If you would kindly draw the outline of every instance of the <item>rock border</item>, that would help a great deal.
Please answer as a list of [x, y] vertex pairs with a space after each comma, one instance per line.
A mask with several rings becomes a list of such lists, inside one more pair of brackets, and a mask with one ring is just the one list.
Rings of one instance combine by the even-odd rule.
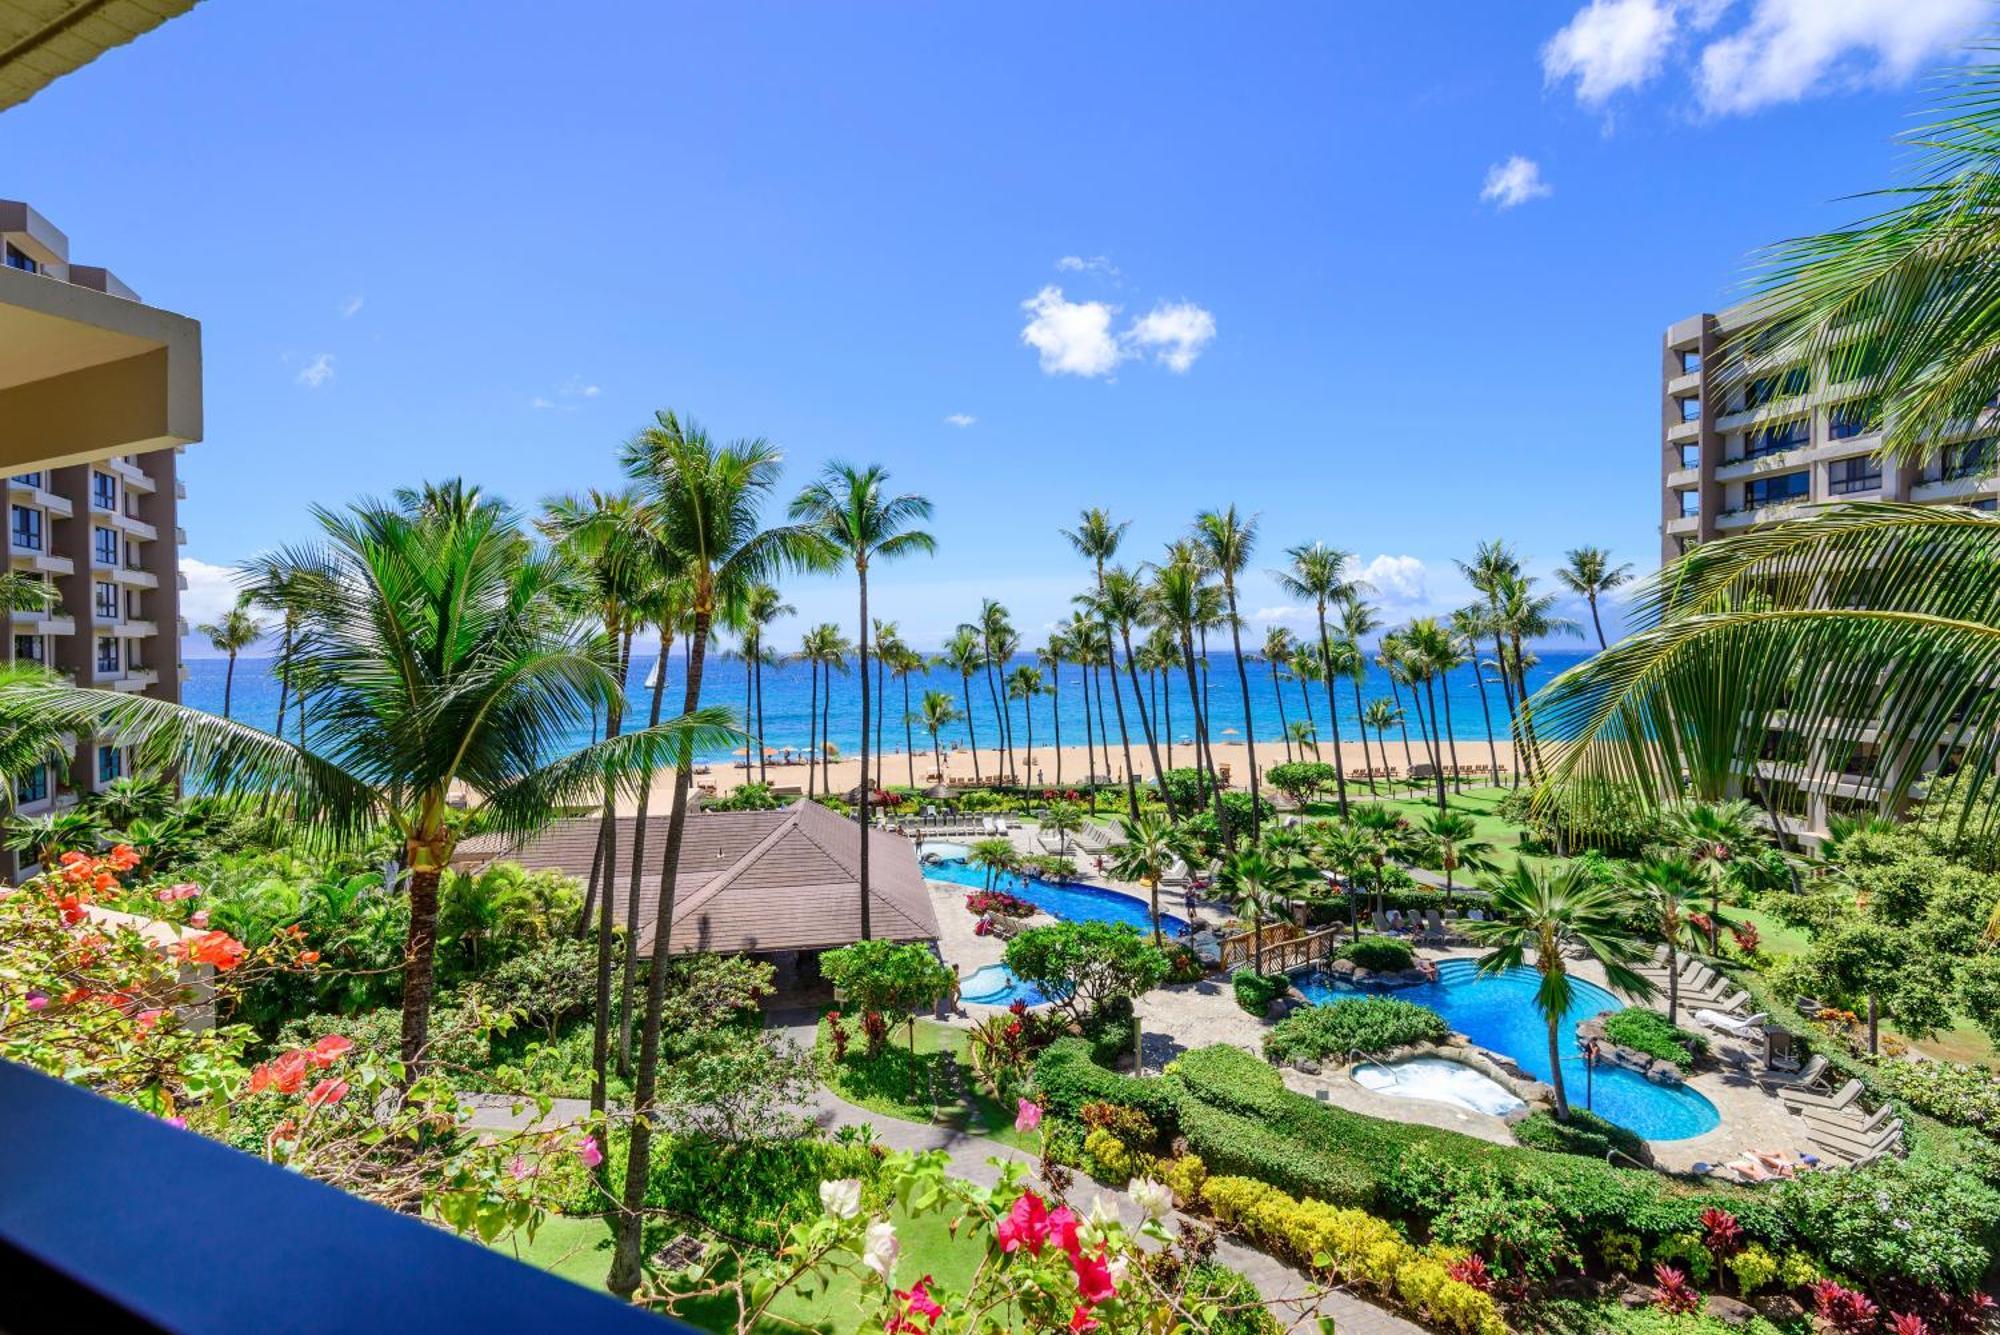
[[[1550, 1085], [1532, 1076], [1511, 1059], [1474, 1044], [1465, 1034], [1453, 1033], [1448, 1042], [1407, 1044], [1363, 1056], [1355, 1062], [1343, 1057], [1327, 1064], [1333, 1069], [1349, 1071], [1361, 1063], [1382, 1064], [1427, 1057], [1451, 1061], [1465, 1066], [1501, 1086], [1525, 1105], [1499, 1119], [1510, 1126], [1540, 1111], [1554, 1112], [1554, 1091]], [[1290, 1063], [1294, 1068], [1308, 1075], [1323, 1075], [1328, 1067], [1317, 1061], [1302, 1058]]]
[[1688, 1074], [1672, 1061], [1617, 1044], [1608, 1037], [1605, 1026], [1605, 1012], [1578, 1023], [1575, 1036], [1581, 1041], [1597, 1040], [1601, 1059], [1640, 1074], [1653, 1083], [1670, 1087], [1684, 1086]]

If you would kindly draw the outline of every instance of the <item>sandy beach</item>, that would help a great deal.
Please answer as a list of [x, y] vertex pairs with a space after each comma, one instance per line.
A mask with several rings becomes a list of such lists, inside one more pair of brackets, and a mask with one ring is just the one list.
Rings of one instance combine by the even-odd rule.
[[[1024, 784], [1048, 788], [1067, 787], [1082, 783], [1089, 770], [1084, 746], [1048, 747], [1037, 745], [1031, 763], [1017, 746], [1018, 777]], [[935, 784], [936, 766], [929, 750], [921, 750], [912, 758], [893, 745], [879, 767], [879, 781], [891, 787], [910, 786], [912, 772], [917, 786]], [[720, 795], [758, 777], [754, 767], [747, 776], [741, 759], [730, 764], [716, 763], [696, 768], [696, 781]], [[1513, 747], [1506, 739], [1495, 742], [1492, 753], [1483, 739], [1456, 743], [1460, 767], [1486, 766], [1495, 752], [1504, 771], [1513, 765]], [[1378, 772], [1385, 766], [1404, 776], [1412, 764], [1426, 764], [1423, 745], [1413, 735], [1407, 758], [1400, 739], [1392, 737], [1385, 760], [1371, 737], [1369, 747]], [[1233, 740], [1215, 745], [1217, 765], [1226, 769], [1229, 787], [1248, 790], [1248, 745]], [[785, 764], [774, 758], [766, 763], [765, 780], [781, 792], [807, 791], [807, 766], [797, 759]], [[832, 793], [843, 795], [859, 783], [859, 756], [835, 758], [826, 766]], [[974, 752], [961, 748], [944, 752], [945, 782], [974, 778]], [[1114, 742], [1109, 771], [1102, 751], [1097, 752], [1097, 774], [1103, 782], [1123, 783], [1125, 775], [1122, 753]], [[1258, 742], [1259, 770], [1265, 774], [1286, 759], [1283, 741]], [[977, 753], [978, 776], [990, 782], [1004, 770], [999, 751], [981, 747]], [[1358, 741], [1343, 745], [1347, 772], [1354, 777], [1366, 768]], [[671, 772], [655, 780], [652, 810], [663, 810], [671, 791]], [[1133, 761], [1142, 782], [1153, 775], [1144, 745], [1135, 745]], [[1192, 765], [1194, 748], [1176, 742], [1169, 768]], [[620, 805], [621, 814], [632, 814], [637, 798], [625, 798]], [[1333, 763], [1332, 746], [1324, 745], [1324, 761]], [[824, 791], [822, 779], [814, 778], [813, 791]]]

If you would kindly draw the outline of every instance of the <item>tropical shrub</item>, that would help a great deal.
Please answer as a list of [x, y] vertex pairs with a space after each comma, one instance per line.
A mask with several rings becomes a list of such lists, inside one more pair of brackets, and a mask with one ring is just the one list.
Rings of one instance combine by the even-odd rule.
[[708, 802], [706, 810], [728, 812], [773, 810], [785, 805], [768, 783], [752, 782], [741, 785], [722, 797]]
[[1319, 1060], [1345, 1057], [1351, 1053], [1373, 1054], [1412, 1044], [1446, 1042], [1452, 1031], [1438, 1012], [1409, 1001], [1385, 997], [1349, 998], [1293, 1011], [1264, 1036], [1264, 1053], [1269, 1060], [1282, 1063], [1304, 1058]]
[[977, 890], [968, 894], [965, 899], [966, 909], [975, 915], [995, 913], [1014, 918], [1025, 918], [1033, 916], [1038, 910], [1034, 904], [1004, 891]]
[[1547, 1111], [1539, 1111], [1513, 1124], [1515, 1139], [1522, 1146], [1547, 1152], [1578, 1155], [1602, 1161], [1613, 1149], [1643, 1163], [1650, 1161], [1650, 1153], [1643, 1139], [1633, 1133], [1586, 1110], [1572, 1108], [1568, 1122], [1560, 1122]]
[[544, 942], [500, 963], [477, 982], [482, 993], [495, 1007], [515, 1012], [523, 1022], [542, 1028], [551, 1042], [565, 1023], [587, 1014], [595, 998], [595, 943], [564, 935]]
[[[656, 1145], [645, 1197], [647, 1207], [678, 1216], [686, 1225], [707, 1229], [760, 1246], [779, 1246], [789, 1228], [820, 1213], [819, 1182], [831, 1179], [860, 1179], [866, 1189], [878, 1177], [879, 1151], [812, 1138], [748, 1143], [716, 1143], [697, 1137], [674, 1137], [667, 1146]], [[881, 1199], [864, 1189], [863, 1202], [880, 1206]]]
[[1989, 1266], [1994, 1239], [2000, 1235], [2000, 1193], [1945, 1164], [1915, 1159], [1904, 1161], [1888, 1159], [1861, 1170], [1807, 1174], [1780, 1184], [1776, 1200], [1789, 1225], [1833, 1271], [1874, 1284], [1901, 1282], [1962, 1293], [1974, 1289]]
[[1272, 787], [1284, 793], [1296, 803], [1302, 805], [1335, 786], [1337, 774], [1332, 765], [1320, 762], [1292, 762], [1271, 767], [1266, 773], [1266, 778]]
[[845, 996], [847, 1005], [862, 1012], [869, 1056], [878, 1053], [887, 1031], [867, 1023], [867, 1015], [908, 1019], [915, 1008], [932, 1005], [951, 985], [954, 977], [926, 946], [868, 939], [821, 955], [822, 972]]
[[1271, 1003], [1288, 992], [1291, 985], [1289, 975], [1281, 973], [1260, 974], [1248, 969], [1241, 969], [1232, 975], [1232, 989], [1238, 1005], [1247, 1012], [1260, 1018], [1267, 1013]]
[[1186, 942], [1174, 941], [1165, 946], [1168, 969], [1164, 982], [1168, 984], [1186, 984], [1200, 981], [1208, 972], [1197, 951]]
[[1213, 1261], [1202, 1261], [1190, 1267], [1185, 1280], [1184, 1301], [1189, 1310], [1202, 1314], [1200, 1328], [1207, 1335], [1281, 1335], [1284, 1329], [1267, 1308], [1255, 1285], [1243, 1274]]
[[1931, 1060], [1883, 1062], [1874, 1070], [1875, 1078], [1887, 1090], [1921, 1112], [1955, 1125], [1978, 1127], [2000, 1137], [2000, 1078], [1982, 1067]]
[[1670, 1024], [1665, 1017], [1653, 1011], [1638, 1007], [1631, 1007], [1613, 1013], [1605, 1019], [1606, 1038], [1619, 1046], [1670, 1062], [1684, 1071], [1692, 1069], [1698, 1056], [1708, 1051], [1708, 1041], [1705, 1036]]
[[1378, 972], [1398, 972], [1409, 969], [1414, 961], [1414, 950], [1409, 942], [1382, 936], [1364, 936], [1357, 940], [1344, 944], [1335, 951], [1335, 958], [1350, 961], [1358, 967]]
[[1125, 1105], [1144, 1111], [1163, 1132], [1178, 1124], [1178, 1102], [1174, 1087], [1165, 1080], [1140, 1078], [1114, 1073], [1091, 1061], [1089, 1045], [1077, 1037], [1055, 1039], [1040, 1055], [1034, 1067], [1035, 1087], [1040, 1101], [1048, 1111], [1078, 1119], [1085, 1104], [1102, 1101]]
[[1065, 921], [1026, 929], [1007, 944], [1004, 961], [1016, 977], [1033, 984], [1079, 1021], [1084, 1021], [1115, 999], [1129, 1000], [1161, 984], [1167, 975], [1168, 963], [1164, 954], [1128, 924], [1097, 921]]

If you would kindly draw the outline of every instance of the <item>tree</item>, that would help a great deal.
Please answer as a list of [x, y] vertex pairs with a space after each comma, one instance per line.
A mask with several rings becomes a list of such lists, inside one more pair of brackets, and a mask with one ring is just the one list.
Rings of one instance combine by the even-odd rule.
[[1210, 566], [1220, 578], [1241, 694], [1251, 799], [1251, 831], [1253, 840], [1260, 834], [1259, 774], [1254, 721], [1241, 638], [1241, 623], [1237, 602], [1237, 578], [1247, 566], [1257, 538], [1257, 519], [1240, 517], [1233, 504], [1222, 510], [1205, 512], [1196, 519], [1195, 536]]
[[[944, 644], [936, 661], [937, 665], [955, 672], [961, 677], [963, 712], [962, 717], [968, 732], [968, 747], [971, 757], [975, 784], [980, 778], [978, 747], [970, 699], [969, 683], [973, 675], [981, 671], [985, 663], [985, 655], [977, 628], [961, 624]], [[940, 780], [944, 774], [940, 765]]]
[[889, 495], [886, 489], [888, 473], [878, 466], [861, 467], [832, 462], [792, 503], [790, 515], [814, 537], [814, 564], [830, 566], [839, 560], [852, 563], [859, 591], [858, 660], [861, 691], [859, 797], [856, 815], [861, 834], [859, 859], [860, 935], [866, 941], [871, 935], [868, 817], [872, 787], [869, 762], [871, 698], [868, 657], [868, 573], [872, 563], [935, 551], [935, 540], [928, 532], [911, 526], [929, 518], [933, 509], [930, 500], [912, 493]]
[[[1353, 608], [1364, 586], [1347, 575], [1352, 555], [1317, 542], [1287, 549], [1288, 566], [1271, 574], [1281, 590], [1291, 596], [1311, 599], [1314, 605], [1321, 671], [1325, 685], [1329, 726], [1334, 736], [1336, 781], [1340, 814], [1345, 817], [1349, 811], [1339, 724], [1333, 684], [1337, 676], [1352, 672], [1345, 661], [1337, 662], [1327, 620], [1330, 607]], [[1355, 678], [1357, 712], [1360, 706], [1359, 679]], [[1356, 665], [1360, 663], [1358, 651], [1351, 658]], [[1363, 731], [1364, 760], [1366, 756], [1366, 735]]]
[[994, 599], [983, 599], [978, 620], [967, 625], [977, 636], [981, 649], [980, 662], [989, 690], [989, 697], [995, 720], [997, 766], [1003, 776], [1014, 769], [1011, 742], [1011, 716], [1003, 707], [999, 693], [996, 674], [1004, 669], [1018, 640], [1006, 608]]
[[1039, 667], [1023, 664], [1016, 667], [1008, 674], [1005, 684], [1007, 699], [1022, 701], [1026, 727], [1024, 757], [1024, 773], [1021, 777], [1023, 784], [1027, 783], [1034, 766], [1033, 733], [1034, 702], [1048, 692]]
[[[1380, 626], [1374, 609], [1357, 595], [1340, 604], [1341, 636], [1331, 649], [1330, 665], [1335, 676], [1345, 676], [1350, 684], [1359, 721], [1365, 715], [1361, 691], [1368, 676], [1368, 658], [1362, 646], [1363, 638]], [[1367, 725], [1363, 720], [1360, 728], [1365, 763], [1370, 773], [1370, 792], [1376, 794], [1375, 765], [1368, 750]], [[1386, 748], [1380, 752], [1383, 756], [1382, 769], [1388, 768]]]
[[1435, 858], [1446, 879], [1445, 891], [1446, 905], [1450, 905], [1455, 873], [1461, 868], [1484, 874], [1493, 869], [1494, 845], [1478, 837], [1476, 822], [1469, 816], [1455, 812], [1431, 812], [1419, 824], [1422, 844], [1431, 857]]
[[1486, 612], [1476, 604], [1453, 611], [1448, 624], [1462, 654], [1471, 661], [1489, 744], [1489, 759], [1494, 783], [1498, 782], [1500, 769], [1492, 718], [1486, 687], [1486, 668], [1490, 665], [1479, 658], [1479, 637], [1487, 631]]
[[[912, 729], [917, 719], [911, 710], [910, 677], [926, 668], [926, 661], [916, 650], [906, 644], [898, 643], [892, 651], [886, 651], [885, 656], [893, 673], [901, 683], [903, 694], [907, 785], [912, 788], [916, 787], [914, 768], [914, 749]], [[933, 735], [934, 753], [936, 739]]]
[[1583, 546], [1568, 551], [1565, 565], [1555, 572], [1556, 580], [1571, 592], [1586, 599], [1592, 621], [1601, 649], [1608, 647], [1599, 612], [1599, 597], [1625, 584], [1632, 578], [1632, 568], [1629, 563], [1612, 565], [1609, 552], [1593, 546]]
[[1679, 950], [1695, 935], [1690, 918], [1703, 884], [1684, 859], [1649, 857], [1637, 862], [1620, 865], [1620, 878], [1631, 899], [1641, 908], [1656, 937], [1667, 949], [1668, 1001], [1667, 1017], [1670, 1024], [1678, 1024]]
[[968, 849], [967, 864], [983, 870], [985, 874], [984, 887], [988, 892], [994, 889], [996, 876], [1018, 872], [1022, 865], [1022, 857], [1011, 841], [1005, 838], [987, 838], [974, 841]]
[[937, 773], [942, 782], [944, 769], [939, 738], [942, 731], [961, 717], [947, 692], [940, 690], [927, 690], [923, 694], [917, 720], [921, 722], [929, 734]]
[[1322, 763], [1300, 761], [1273, 767], [1268, 776], [1273, 786], [1285, 793], [1297, 804], [1304, 805], [1335, 782], [1336, 774], [1334, 767]]
[[1370, 868], [1370, 884], [1375, 896], [1374, 909], [1379, 912], [1384, 909], [1385, 901], [1383, 897], [1385, 870], [1392, 861], [1408, 858], [1414, 853], [1414, 840], [1408, 821], [1391, 807], [1372, 803], [1358, 806], [1351, 819], [1351, 825], [1364, 842]]
[[1280, 731], [1285, 749], [1286, 763], [1292, 763], [1293, 756], [1290, 724], [1286, 716], [1279, 668], [1281, 664], [1289, 666], [1296, 649], [1295, 641], [1289, 629], [1280, 625], [1274, 625], [1267, 628], [1266, 639], [1259, 655], [1268, 665], [1272, 683], [1274, 699], [1279, 711]]
[[1205, 587], [1205, 575], [1190, 548], [1170, 545], [1165, 561], [1154, 567], [1148, 595], [1152, 618], [1176, 640], [1189, 696], [1197, 767], [1205, 770], [1218, 829], [1225, 823], [1219, 784], [1209, 748], [1207, 718], [1203, 707], [1193, 632], [1208, 614], [1209, 595]]
[[233, 677], [239, 651], [256, 643], [264, 629], [248, 611], [249, 595], [239, 595], [237, 604], [223, 613], [216, 621], [197, 625], [196, 632], [208, 637], [215, 651], [227, 655], [223, 717], [229, 719], [232, 711]]
[[1541, 975], [1534, 1002], [1545, 1021], [1556, 1119], [1567, 1122], [1569, 1113], [1561, 1066], [1562, 1028], [1575, 997], [1565, 955], [1573, 951], [1600, 964], [1611, 989], [1640, 1001], [1653, 995], [1654, 987], [1632, 967], [1645, 958], [1646, 948], [1629, 930], [1630, 905], [1613, 886], [1595, 880], [1586, 867], [1573, 863], [1541, 873], [1518, 861], [1511, 870], [1495, 880], [1488, 891], [1492, 919], [1463, 924], [1476, 942], [1491, 948], [1478, 961], [1479, 972], [1496, 975], [1527, 964]]
[[1234, 906], [1238, 913], [1250, 919], [1253, 931], [1254, 968], [1259, 974], [1263, 973], [1263, 923], [1291, 893], [1298, 881], [1291, 873], [1256, 847], [1245, 847], [1229, 853], [1219, 863], [1216, 881], [1217, 888]]
[[[758, 583], [749, 589], [742, 599], [742, 613], [747, 641], [746, 659], [753, 677], [755, 702], [754, 721], [746, 717], [746, 727], [754, 734], [759, 782], [768, 782], [766, 756], [768, 752], [763, 713], [763, 670], [770, 655], [767, 637], [768, 628], [782, 618], [796, 614], [796, 607], [784, 602], [778, 589], [768, 583]], [[665, 653], [663, 648], [659, 681], [664, 684]]]
[[1162, 983], [1170, 970], [1164, 953], [1145, 940], [1135, 928], [1127, 924], [1098, 921], [1063, 921], [1050, 925], [1025, 929], [1008, 942], [1003, 960], [1016, 977], [1031, 984], [1081, 1023], [1117, 999], [1134, 999]]
[[1462, 664], [1456, 641], [1434, 617], [1414, 619], [1405, 630], [1404, 642], [1416, 671], [1415, 683], [1422, 685], [1431, 721], [1431, 752], [1434, 770], [1438, 809], [1441, 813], [1447, 806], [1444, 775], [1445, 750], [1448, 746], [1453, 770], [1457, 770], [1455, 739], [1451, 738], [1448, 679], [1444, 686], [1443, 713], [1440, 717], [1435, 684], [1454, 668]]
[[1059, 833], [1060, 852], [1067, 853], [1069, 835], [1082, 828], [1085, 820], [1085, 812], [1077, 803], [1061, 800], [1050, 802], [1041, 818], [1042, 827]]
[[802, 635], [800, 647], [794, 658], [810, 664], [809, 709], [809, 743], [807, 760], [808, 798], [819, 792], [830, 794], [829, 761], [832, 745], [827, 729], [830, 712], [831, 680], [835, 671], [848, 673], [847, 657], [851, 646], [836, 623], [827, 622], [811, 627]]
[[[843, 993], [843, 1005], [909, 1022], [914, 1055], [914, 1009], [933, 1005], [953, 982], [953, 974], [924, 945], [868, 940], [821, 954], [822, 974]], [[869, 1038], [870, 1056], [879, 1051], [879, 1039], [871, 1032]]]
[[[624, 470], [643, 486], [659, 527], [662, 569], [686, 583], [689, 620], [683, 718], [699, 710], [707, 645], [719, 609], [782, 567], [808, 568], [824, 550], [801, 530], [763, 527], [761, 513], [778, 479], [782, 455], [761, 438], [717, 445], [699, 426], [664, 410], [622, 450]], [[650, 1170], [654, 1107], [658, 1089], [662, 1020], [672, 947], [672, 927], [695, 749], [680, 745], [673, 753], [674, 785], [660, 874], [657, 913], [634, 1093], [634, 1108], [614, 1256], [607, 1283], [614, 1293], [629, 1297], [640, 1281], [642, 1209]]]
[[1359, 941], [1364, 880], [1373, 870], [1373, 851], [1370, 841], [1349, 820], [1318, 823], [1308, 826], [1308, 836], [1320, 865], [1340, 879], [1345, 889], [1344, 897], [1350, 916], [1351, 939]]
[[[1094, 508], [1083, 511], [1077, 529], [1062, 532], [1076, 552], [1092, 562], [1095, 578], [1094, 599], [1086, 599], [1095, 609], [1102, 624], [1105, 652], [1112, 670], [1112, 684], [1126, 777], [1129, 816], [1138, 816], [1136, 781], [1121, 691], [1117, 682], [1117, 664], [1112, 632], [1115, 613], [1121, 621], [1128, 671], [1132, 672], [1129, 626], [1141, 603], [1140, 587], [1128, 575], [1116, 599], [1107, 598], [1107, 565], [1121, 544], [1128, 523], [1114, 523], [1103, 509]], [[1154, 756], [1155, 775], [1159, 775], [1159, 760]], [[1134, 676], [1135, 700], [1138, 690]]]
[[[1514, 698], [1524, 702], [1528, 699], [1526, 675], [1530, 655], [1524, 646], [1559, 634], [1582, 638], [1581, 627], [1572, 620], [1553, 615], [1556, 595], [1535, 595], [1533, 576], [1497, 575], [1494, 586], [1497, 602], [1495, 614], [1497, 627], [1504, 632], [1507, 641], [1503, 652], [1498, 656], [1504, 672], [1512, 674]], [[1539, 763], [1533, 714], [1524, 707], [1516, 712], [1516, 746], [1521, 768], [1532, 773]]]
[[[1386, 732], [1393, 727], [1401, 727], [1403, 720], [1403, 711], [1389, 699], [1379, 697], [1368, 702], [1361, 712], [1361, 721], [1364, 729], [1372, 729], [1377, 733], [1378, 747], [1386, 760]], [[1371, 778], [1371, 790], [1375, 787]]]
[[1504, 622], [1501, 613], [1502, 584], [1520, 574], [1519, 561], [1510, 547], [1500, 540], [1485, 540], [1480, 543], [1472, 560], [1456, 563], [1469, 584], [1487, 600], [1480, 619], [1481, 628], [1492, 637], [1493, 663], [1500, 676], [1510, 731], [1517, 748], [1513, 777], [1514, 786], [1519, 787], [1524, 767], [1524, 758], [1518, 753], [1517, 705], [1513, 679], [1508, 670]]
[[1708, 945], [1711, 954], [1717, 953], [1721, 921], [1720, 908], [1726, 891], [1732, 895], [1754, 887], [1763, 867], [1756, 856], [1767, 844], [1755, 820], [1755, 807], [1739, 799], [1723, 802], [1683, 802], [1672, 805], [1664, 814], [1664, 832], [1669, 846], [1676, 850], [1707, 888], [1709, 899]]
[[1163, 945], [1159, 885], [1178, 859], [1171, 819], [1149, 813], [1142, 813], [1137, 817], [1120, 818], [1122, 841], [1111, 849], [1108, 860], [1110, 872], [1119, 879], [1138, 883], [1148, 891], [1154, 946]]

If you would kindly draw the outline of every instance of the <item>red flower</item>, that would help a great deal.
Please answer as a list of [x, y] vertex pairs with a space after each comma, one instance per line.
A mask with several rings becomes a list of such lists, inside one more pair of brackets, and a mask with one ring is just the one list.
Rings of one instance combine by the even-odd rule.
[[309, 965], [318, 962], [321, 957], [317, 950], [308, 950], [298, 953], [297, 962], [304, 965]]
[[284, 1094], [294, 1094], [300, 1089], [308, 1069], [307, 1053], [296, 1049], [253, 1069], [250, 1089], [253, 1094], [270, 1088]]
[[1653, 1305], [1670, 1316], [1695, 1312], [1701, 1305], [1701, 1296], [1689, 1282], [1685, 1272], [1661, 1263], [1656, 1263], [1653, 1270], [1658, 1292]]
[[106, 860], [116, 869], [122, 871], [131, 870], [139, 865], [140, 858], [136, 850], [126, 844], [120, 843], [113, 847]]
[[71, 850], [62, 854], [59, 859], [60, 866], [65, 870], [89, 861], [87, 856], [79, 851]]
[[73, 926], [84, 919], [86, 912], [83, 899], [78, 894], [72, 894], [61, 897], [58, 901], [64, 924]]
[[1742, 1249], [1744, 1242], [1743, 1231], [1735, 1217], [1727, 1211], [1713, 1206], [1702, 1210], [1700, 1221], [1704, 1231], [1703, 1245], [1720, 1260], [1733, 1255]]
[[352, 1041], [341, 1035], [327, 1035], [318, 1040], [311, 1048], [302, 1055], [316, 1068], [325, 1070], [352, 1048]]
[[[886, 1326], [891, 1335], [922, 1335], [931, 1328], [944, 1311], [931, 1297], [927, 1288], [934, 1282], [932, 1276], [926, 1275], [908, 1290], [894, 1290], [894, 1296], [902, 1305], [900, 1312], [892, 1314]], [[920, 1326], [913, 1321], [912, 1317], [922, 1317], [925, 1323]]]
[[1044, 1201], [1031, 1190], [1017, 1198], [1008, 1214], [997, 1226], [997, 1236], [1003, 1251], [1011, 1253], [1025, 1246], [1034, 1257], [1040, 1255], [1049, 1233], [1049, 1215]]
[[192, 942], [184, 943], [181, 948], [183, 958], [188, 962], [211, 965], [220, 972], [226, 972], [237, 966], [248, 952], [244, 946], [224, 931], [212, 929]]
[[1072, 1335], [1082, 1335], [1097, 1328], [1100, 1323], [1090, 1316], [1088, 1309], [1079, 1305], [1074, 1311], [1068, 1328]]
[[148, 1033], [166, 1012], [162, 1009], [155, 1008], [140, 1012], [135, 1018], [135, 1023], [141, 1034]]
[[1492, 1278], [1481, 1255], [1473, 1254], [1456, 1262], [1447, 1270], [1450, 1278], [1483, 1292], [1489, 1292], [1492, 1287]]
[[1071, 1256], [1080, 1295], [1087, 1304], [1093, 1305], [1114, 1296], [1116, 1286], [1111, 1276], [1107, 1259], [1102, 1253], [1087, 1257], [1073, 1250]]
[[306, 1095], [306, 1101], [316, 1107], [340, 1102], [348, 1093], [350, 1087], [347, 1081], [329, 1078], [318, 1081]]
[[1061, 1206], [1048, 1215], [1048, 1233], [1060, 1248], [1075, 1258], [1081, 1252], [1078, 1237], [1078, 1219], [1067, 1206]]

